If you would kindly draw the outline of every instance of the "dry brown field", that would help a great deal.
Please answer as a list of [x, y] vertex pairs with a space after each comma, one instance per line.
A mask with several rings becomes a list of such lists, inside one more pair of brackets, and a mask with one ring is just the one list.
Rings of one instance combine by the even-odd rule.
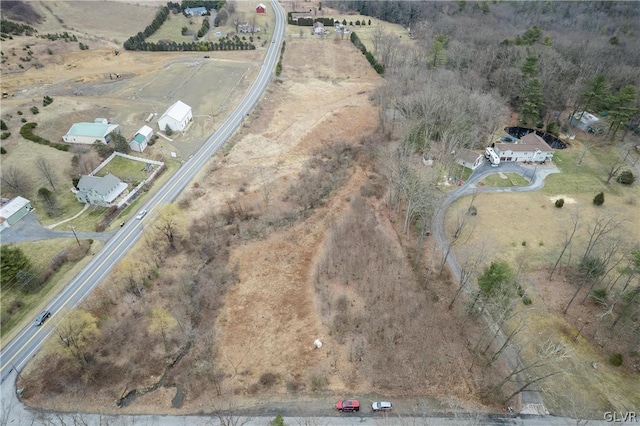
[[[140, 297], [123, 291], [120, 282], [133, 261], [124, 262], [82, 307], [100, 319], [104, 345], [93, 360], [112, 367], [105, 382], [92, 383], [85, 375], [68, 387], [48, 379], [56, 366], [70, 368], [54, 338], [25, 372], [26, 404], [52, 409], [128, 413], [207, 413], [230, 406], [253, 412], [282, 404], [319, 415], [330, 412], [337, 398], [357, 396], [363, 401], [392, 397], [399, 413], [496, 411], [502, 407], [481, 397], [488, 376], [504, 374], [503, 364], [470, 375], [471, 351], [483, 326], [465, 314], [462, 302], [447, 310], [456, 285], [447, 275], [435, 277], [410, 265], [413, 238], [402, 233], [402, 212], [391, 211], [384, 197], [361, 196], [367, 184], [385, 184], [371, 153], [391, 148], [376, 134], [378, 112], [370, 97], [382, 80], [347, 39], [299, 37], [297, 27], [289, 27], [282, 74], [232, 140], [229, 149], [213, 158], [179, 199], [180, 218], [177, 222], [185, 252], [167, 256], [157, 276], [146, 281]], [[195, 121], [189, 133], [152, 150], [150, 155], [167, 157], [173, 149], [186, 158], [218, 126], [254, 77], [262, 52], [216, 52], [209, 61], [193, 53], [123, 53], [115, 58], [106, 44], [102, 49], [64, 53], [44, 68], [2, 78], [2, 87], [20, 94], [6, 104], [15, 110], [50, 92], [61, 117], [41, 107], [42, 127], [61, 136], [75, 119], [105, 115], [133, 133], [149, 112], [160, 112], [176, 98], [193, 104]], [[604, 353], [581, 340], [570, 343], [576, 326], [559, 318], [557, 297], [571, 291], [561, 274], [551, 283], [535, 265], [550, 257], [571, 205], [557, 211], [549, 199], [552, 193], [479, 195], [478, 212], [471, 243], [487, 240], [487, 251], [516, 262], [524, 253], [532, 259], [527, 288], [535, 302], [526, 336], [534, 338], [552, 329], [555, 338], [573, 348], [572, 374], [556, 376], [546, 386], [554, 412], [571, 415], [570, 407], [591, 407], [590, 417], [602, 407], [637, 407], [637, 376], [607, 366]], [[301, 173], [330, 161], [329, 150], [334, 142], [345, 142], [356, 153], [339, 184], [321, 202], [282, 225], [274, 225], [291, 207], [292, 189], [302, 181]], [[113, 403], [126, 391], [156, 384], [166, 365], [194, 330], [196, 339], [164, 385], [119, 410]], [[210, 246], [224, 254], [214, 268], [190, 254], [189, 227], [198, 222], [203, 235], [220, 228], [225, 234]], [[185, 295], [193, 282], [204, 282], [200, 303], [205, 313], [196, 328], [185, 324], [191, 299]], [[146, 253], [139, 263], [151, 262], [153, 241], [163, 241], [149, 225], [147, 236], [133, 252]], [[158, 333], [154, 308], [171, 313], [167, 336]], [[550, 224], [544, 236], [532, 229], [516, 231], [514, 223]], [[423, 253], [426, 264], [438, 262], [430, 239]], [[124, 70], [122, 80], [108, 81], [108, 71]], [[178, 389], [185, 395], [180, 408], [171, 408]], [[510, 226], [496, 227], [496, 219], [514, 218]], [[451, 218], [464, 206], [464, 200], [453, 207]], [[576, 316], [594, 312], [575, 307]], [[314, 349], [315, 338], [323, 342], [322, 349]], [[588, 199], [575, 195], [579, 203], [588, 204]], [[589, 366], [598, 361], [599, 371]], [[560, 390], [581, 389], [571, 394]]]

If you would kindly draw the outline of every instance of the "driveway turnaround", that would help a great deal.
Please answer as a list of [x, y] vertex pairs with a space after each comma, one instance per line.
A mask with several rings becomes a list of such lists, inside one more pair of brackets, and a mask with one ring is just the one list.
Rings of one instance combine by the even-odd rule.
[[[4, 244], [37, 241], [55, 238], [74, 238], [74, 233], [69, 227], [63, 231], [55, 231], [44, 227], [37, 219], [33, 213], [29, 213], [11, 227], [4, 230], [0, 234], [0, 242]], [[81, 239], [96, 239], [106, 242], [118, 231], [98, 232], [76, 232], [75, 235]], [[60, 228], [64, 229], [65, 225], [61, 225]]]

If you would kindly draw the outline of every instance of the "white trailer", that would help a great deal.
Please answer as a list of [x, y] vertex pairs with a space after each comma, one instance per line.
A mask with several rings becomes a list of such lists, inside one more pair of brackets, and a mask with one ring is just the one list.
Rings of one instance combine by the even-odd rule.
[[490, 162], [492, 167], [498, 167], [500, 163], [500, 159], [498, 155], [495, 152], [493, 148], [489, 147], [488, 146], [485, 150], [485, 158], [487, 158]]

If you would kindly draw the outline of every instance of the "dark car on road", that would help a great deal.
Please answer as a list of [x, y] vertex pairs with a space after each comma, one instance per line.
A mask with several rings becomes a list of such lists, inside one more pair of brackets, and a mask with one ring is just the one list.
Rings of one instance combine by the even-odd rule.
[[346, 412], [358, 412], [360, 408], [360, 404], [358, 400], [350, 399], [348, 400], [342, 400], [337, 402], [336, 407], [339, 411]]
[[36, 318], [34, 322], [35, 327], [36, 326], [39, 326], [43, 324], [50, 316], [51, 318], [51, 312], [44, 310], [46, 311], [42, 311]]

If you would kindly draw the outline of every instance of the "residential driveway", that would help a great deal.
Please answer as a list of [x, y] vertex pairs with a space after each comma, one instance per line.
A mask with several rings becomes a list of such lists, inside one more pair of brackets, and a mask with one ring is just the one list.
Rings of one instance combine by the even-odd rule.
[[[474, 171], [467, 181], [457, 189], [447, 195], [435, 215], [432, 226], [432, 232], [442, 253], [448, 253], [447, 262], [457, 282], [461, 273], [461, 269], [446, 237], [445, 228], [445, 217], [448, 209], [454, 201], [464, 196], [470, 195], [476, 192], [526, 192], [539, 190], [543, 187], [545, 178], [550, 174], [561, 172], [553, 165], [524, 165], [517, 163], [503, 162], [496, 169], [487, 162]], [[489, 175], [499, 173], [518, 173], [530, 182], [529, 186], [519, 187], [477, 187], [477, 183]], [[532, 389], [521, 393], [521, 399], [523, 407], [521, 414], [545, 414], [546, 410], [541, 395], [536, 391]], [[518, 355], [513, 347], [509, 346], [504, 353], [508, 364], [511, 369], [515, 369], [518, 364]], [[501, 332], [496, 339], [498, 346], [505, 341], [505, 336]], [[492, 326], [492, 320], [485, 315], [486, 321]], [[519, 383], [525, 383], [521, 377], [516, 376]], [[469, 295], [470, 285], [464, 289]]]
[[[51, 230], [44, 227], [37, 219], [33, 213], [29, 213], [15, 224], [0, 233], [0, 243], [4, 244], [24, 242], [44, 240], [54, 238], [73, 238], [74, 235], [71, 229], [60, 231]], [[78, 238], [86, 239], [88, 238], [107, 241], [114, 235], [116, 231], [110, 231], [106, 232], [75, 232]], [[63, 224], [60, 228], [64, 228]]]

